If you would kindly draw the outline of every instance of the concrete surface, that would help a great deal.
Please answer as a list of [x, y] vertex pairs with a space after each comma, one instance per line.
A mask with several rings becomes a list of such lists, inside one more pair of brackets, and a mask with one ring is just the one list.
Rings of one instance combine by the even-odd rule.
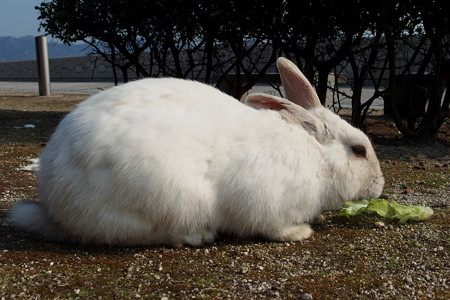
[[[51, 82], [50, 85], [51, 93], [69, 93], [90, 94], [94, 94], [106, 89], [113, 87], [115, 83], [109, 82]], [[18, 91], [27, 92], [34, 92], [38, 93], [39, 89], [38, 82], [24, 82], [6, 81], [2, 81], [0, 84], [0, 90]]]
[[[110, 82], [52, 82], [50, 85], [51, 93], [67, 93], [90, 94], [94, 94], [110, 88], [114, 86], [114, 83]], [[0, 90], [4, 90], [28, 92], [37, 92], [39, 91], [37, 82], [28, 82], [0, 81]], [[278, 92], [268, 85], [257, 85], [248, 92], [253, 93], [262, 92], [274, 95], [278, 95]], [[373, 93], [373, 88], [368, 87], [363, 89], [362, 97], [363, 101], [369, 99]], [[376, 99], [370, 108], [377, 109], [383, 109], [383, 99]], [[345, 99], [341, 101], [341, 106], [345, 108], [351, 108], [351, 99]], [[343, 88], [340, 90], [350, 96], [352, 91], [348, 88]], [[332, 98], [331, 93], [328, 94], [327, 106], [331, 105]]]

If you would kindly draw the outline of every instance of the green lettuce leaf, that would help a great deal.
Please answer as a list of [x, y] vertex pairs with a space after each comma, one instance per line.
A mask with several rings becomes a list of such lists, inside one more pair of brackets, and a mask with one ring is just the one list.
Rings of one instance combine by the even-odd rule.
[[353, 202], [346, 202], [344, 208], [339, 212], [339, 216], [344, 216], [348, 217], [357, 215], [361, 213], [375, 213], [383, 217], [390, 219], [398, 219], [399, 223], [404, 223], [409, 220], [416, 221], [421, 221], [430, 218], [434, 211], [430, 207], [418, 206], [407, 206], [399, 204], [394, 201], [390, 202], [384, 199], [371, 199], [369, 200], [363, 200], [355, 203]]

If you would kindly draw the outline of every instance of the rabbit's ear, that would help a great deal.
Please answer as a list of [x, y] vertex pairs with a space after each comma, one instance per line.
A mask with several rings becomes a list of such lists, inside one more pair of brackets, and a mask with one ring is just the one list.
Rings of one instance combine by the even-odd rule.
[[245, 103], [249, 106], [253, 107], [257, 109], [268, 109], [278, 111], [286, 110], [291, 105], [290, 101], [283, 98], [263, 93], [256, 93], [246, 96]]
[[320, 101], [314, 89], [308, 80], [294, 63], [286, 58], [280, 57], [277, 61], [277, 67], [279, 71], [282, 83], [285, 90], [286, 96], [287, 99], [307, 109], [313, 108], [321, 105]]
[[327, 138], [327, 132], [323, 123], [317, 117], [307, 110], [300, 106], [286, 99], [262, 93], [254, 93], [256, 94], [251, 94], [245, 99], [246, 104], [257, 109], [268, 109], [277, 111], [285, 121], [293, 124], [297, 124], [303, 127], [321, 143], [324, 143]]

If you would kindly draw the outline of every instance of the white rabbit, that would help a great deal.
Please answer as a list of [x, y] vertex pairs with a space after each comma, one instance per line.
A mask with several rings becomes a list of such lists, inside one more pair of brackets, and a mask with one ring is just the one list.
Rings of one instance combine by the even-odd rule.
[[117, 245], [188, 244], [195, 246], [213, 242], [218, 231], [242, 237], [260, 236], [272, 241], [295, 241], [310, 237], [313, 232], [307, 223], [319, 217], [323, 210], [338, 208], [346, 201], [378, 197], [383, 189], [384, 181], [377, 158], [369, 140], [364, 134], [321, 105], [312, 87], [297, 67], [286, 58], [279, 58], [277, 64], [288, 99], [262, 94], [249, 95], [244, 104], [210, 86], [196, 82], [171, 78], [159, 79], [145, 79], [125, 84], [94, 95], [68, 114], [58, 127], [41, 155], [37, 189], [40, 201], [24, 200], [11, 209], [9, 220], [17, 226], [40, 233], [51, 239], [85, 243]]

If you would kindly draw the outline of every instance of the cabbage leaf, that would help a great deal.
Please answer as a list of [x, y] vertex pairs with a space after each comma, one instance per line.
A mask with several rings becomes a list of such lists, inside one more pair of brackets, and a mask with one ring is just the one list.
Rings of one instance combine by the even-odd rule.
[[368, 200], [363, 200], [355, 203], [353, 202], [346, 202], [344, 208], [339, 212], [339, 216], [344, 216], [348, 217], [357, 215], [363, 213], [375, 213], [385, 218], [392, 219], [398, 219], [399, 223], [404, 223], [410, 220], [415, 221], [421, 221], [430, 218], [434, 212], [430, 207], [418, 206], [407, 206], [399, 204], [394, 201], [388, 201], [384, 199], [370, 199]]

